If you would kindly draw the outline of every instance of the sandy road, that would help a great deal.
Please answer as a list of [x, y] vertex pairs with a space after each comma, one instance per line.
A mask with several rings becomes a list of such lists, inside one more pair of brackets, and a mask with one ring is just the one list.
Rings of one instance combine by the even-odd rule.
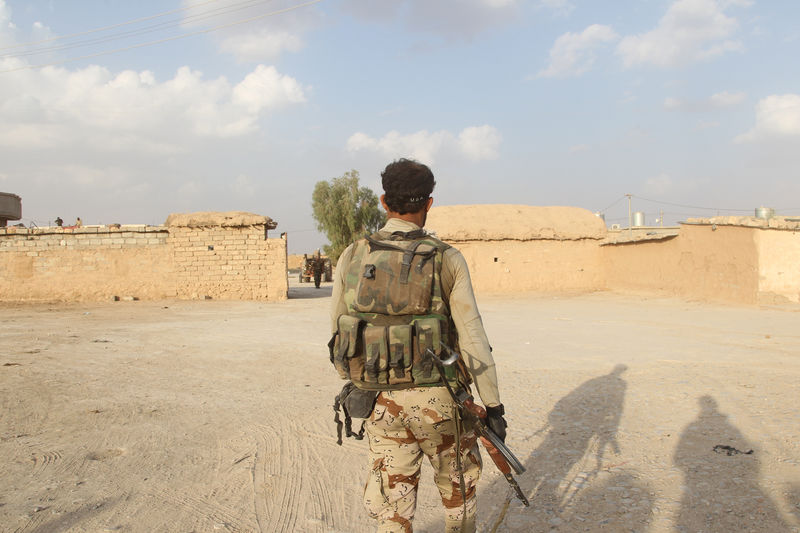
[[[330, 404], [340, 385], [326, 358], [328, 287], [292, 287], [293, 300], [283, 303], [201, 301], [127, 302], [85, 305], [0, 305], [0, 532], [112, 531], [365, 532], [374, 530], [360, 503], [367, 445], [353, 440], [337, 447]], [[521, 508], [497, 474], [487, 467], [479, 489], [480, 531], [800, 531], [800, 314], [796, 308], [774, 309], [734, 308], [602, 293], [572, 297], [537, 295], [478, 299], [493, 346], [509, 421], [509, 443], [529, 470], [518, 480], [533, 502], [530, 509]], [[424, 470], [416, 531], [438, 532], [443, 524], [428, 470]], [[753, 454], [715, 453], [734, 449]]]

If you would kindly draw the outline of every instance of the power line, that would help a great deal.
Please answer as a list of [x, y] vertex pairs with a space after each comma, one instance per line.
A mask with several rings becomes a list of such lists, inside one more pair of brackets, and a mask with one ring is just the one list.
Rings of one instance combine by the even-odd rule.
[[209, 0], [184, 7], [126, 21], [84, 31], [50, 38], [42, 40], [1, 47], [0, 50], [5, 50], [26, 47], [55, 41], [68, 39], [94, 33], [105, 31], [116, 28], [137, 23], [155, 19], [168, 15], [192, 9], [207, 4], [216, 2], [220, 0]]
[[704, 207], [689, 205], [667, 202], [649, 199], [634, 195], [631, 196], [640, 200], [647, 201], [660, 204], [686, 208], [693, 209], [720, 211], [741, 212], [745, 212], [750, 210], [748, 209], [736, 209], [726, 208], [708, 207]]
[[49, 63], [33, 65], [28, 65], [1, 71], [0, 74], [24, 70], [30, 70], [59, 65], [82, 60], [155, 45], [164, 43], [197, 35], [204, 34], [239, 25], [288, 12], [315, 4], [323, 0], [311, 0], [304, 3], [252, 17], [202, 30], [195, 31], [185, 34], [165, 38], [120, 48], [69, 58], [62, 60]]
[[598, 212], [602, 213], [606, 212], [609, 209], [617, 204], [621, 201], [627, 197], [624, 195], [622, 196], [616, 200], [610, 205], [604, 209], [603, 209]]
[[[197, 22], [202, 20], [211, 19], [255, 6], [259, 4], [269, 3], [275, 0], [247, 0], [233, 4], [215, 8], [207, 11], [161, 22], [148, 26], [116, 33], [107, 36], [81, 40], [75, 42], [41, 48], [15, 53], [0, 54], [0, 58], [18, 58], [88, 46], [99, 44], [129, 37], [134, 37], [162, 30], [179, 27], [187, 22]], [[144, 20], [156, 18], [182, 10], [176, 10], [138, 20]], [[101, 29], [84, 32], [82, 34], [95, 33]], [[121, 23], [117, 26], [132, 24], [134, 22]]]

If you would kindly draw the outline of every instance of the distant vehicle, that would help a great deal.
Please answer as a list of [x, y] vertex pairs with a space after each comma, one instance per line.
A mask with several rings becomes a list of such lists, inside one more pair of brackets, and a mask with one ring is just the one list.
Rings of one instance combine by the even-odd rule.
[[[312, 255], [311, 257], [305, 256], [301, 265], [299, 276], [299, 283], [310, 283], [314, 278], [314, 263], [316, 256]], [[322, 256], [323, 266], [322, 274], [321, 278], [326, 282], [332, 281], [332, 265], [329, 257]]]

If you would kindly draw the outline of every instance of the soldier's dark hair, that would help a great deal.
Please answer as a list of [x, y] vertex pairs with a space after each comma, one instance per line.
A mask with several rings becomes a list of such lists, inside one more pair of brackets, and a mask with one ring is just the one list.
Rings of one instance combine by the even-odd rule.
[[414, 213], [418, 212], [424, 207], [434, 188], [435, 182], [433, 174], [429, 167], [411, 159], [402, 158], [389, 164], [381, 174], [383, 187], [385, 194], [385, 201], [390, 210], [399, 214]]

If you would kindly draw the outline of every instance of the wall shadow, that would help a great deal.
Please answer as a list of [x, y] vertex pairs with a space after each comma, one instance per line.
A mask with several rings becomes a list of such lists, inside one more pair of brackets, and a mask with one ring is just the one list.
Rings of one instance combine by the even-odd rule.
[[489, 505], [492, 510], [488, 531], [536, 531], [556, 528], [560, 531], [575, 531], [612, 530], [639, 531], [645, 528], [652, 514], [649, 485], [636, 478], [635, 472], [624, 469], [616, 436], [623, 409], [627, 384], [622, 375], [628, 367], [618, 364], [610, 373], [586, 381], [557, 402], [548, 415], [548, 423], [535, 434], [544, 434], [543, 440], [524, 462], [527, 471], [517, 479], [529, 498], [532, 507], [526, 509], [512, 496], [503, 479], [496, 481], [490, 490]]
[[288, 290], [288, 299], [302, 299], [325, 298], [331, 297], [333, 285], [332, 283], [321, 284], [320, 288], [316, 288], [313, 283], [312, 283], [301, 286], [290, 286]]
[[[728, 416], [718, 411], [717, 403], [710, 395], [699, 398], [700, 411], [697, 418], [686, 427], [681, 435], [674, 457], [674, 464], [684, 472], [684, 483], [679, 514], [676, 520], [676, 529], [682, 532], [705, 531], [753, 531], [790, 532], [790, 528], [784, 521], [771, 499], [759, 486], [759, 450], [755, 449], [752, 454], [738, 453], [734, 450], [746, 452], [757, 447], [745, 439], [741, 432], [728, 421]], [[731, 447], [714, 450], [717, 445]]]

